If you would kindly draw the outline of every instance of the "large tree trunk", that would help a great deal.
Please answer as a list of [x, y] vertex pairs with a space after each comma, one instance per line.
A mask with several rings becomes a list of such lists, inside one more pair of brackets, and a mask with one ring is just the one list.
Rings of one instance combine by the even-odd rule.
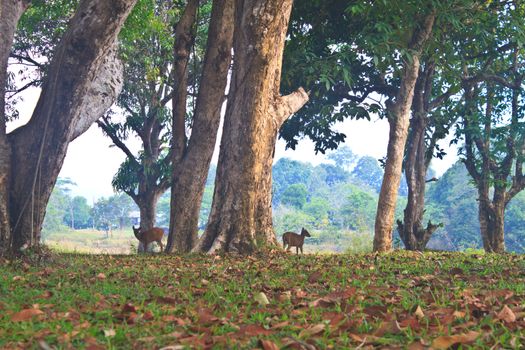
[[208, 171], [214, 149], [220, 121], [220, 113], [223, 102], [231, 56], [233, 32], [233, 24], [234, 0], [215, 0], [213, 4], [208, 37], [207, 50], [205, 55], [200, 87], [193, 121], [192, 134], [188, 145], [182, 157], [174, 157], [171, 193], [170, 228], [166, 250], [170, 252], [174, 249], [179, 252], [188, 252], [196, 245], [198, 238], [198, 226], [199, 214]]
[[504, 207], [503, 203], [491, 204], [484, 201], [479, 201], [479, 214], [480, 228], [484, 249], [486, 252], [493, 253], [501, 253], [505, 252], [504, 231]]
[[0, 254], [10, 246], [11, 236], [11, 232], [9, 216], [9, 178], [11, 149], [7, 139], [6, 128], [5, 102], [6, 92], [8, 60], [18, 22], [28, 5], [30, 1], [0, 0], [0, 99]]
[[407, 250], [423, 250], [430, 237], [425, 231], [422, 225], [424, 210], [425, 178], [426, 174], [425, 157], [425, 136], [426, 122], [425, 117], [419, 116], [414, 116], [411, 122], [411, 138], [408, 145], [405, 166], [405, 171], [408, 188], [408, 196], [407, 205], [404, 211], [404, 219], [403, 224], [398, 220], [398, 227], [400, 236]]
[[419, 59], [423, 46], [430, 36], [435, 18], [435, 12], [425, 17], [424, 21], [414, 32], [409, 48], [414, 51], [411, 61], [406, 61], [400, 87], [394, 104], [390, 104], [387, 110], [390, 129], [385, 171], [379, 196], [375, 225], [375, 234], [373, 247], [374, 251], [384, 252], [392, 249], [392, 232], [395, 208], [401, 176], [403, 158], [408, 130], [411, 107], [420, 64]]
[[199, 0], [189, 0], [177, 25], [175, 31], [174, 60], [174, 75], [176, 80], [176, 84], [172, 102], [173, 115], [172, 124], [172, 163], [178, 162], [184, 155], [187, 141], [185, 124], [186, 118], [187, 90], [188, 81], [189, 63], [191, 49], [195, 39], [195, 33], [194, 26], [196, 21], [197, 11], [199, 4]]
[[271, 215], [271, 166], [277, 133], [283, 122], [307, 102], [308, 97], [303, 89], [283, 97], [279, 93], [282, 57], [286, 32], [293, 0], [278, 1], [274, 0], [237, 0], [236, 4], [234, 42], [234, 64], [228, 105], [225, 117], [215, 188], [213, 203], [206, 231], [197, 249], [209, 252], [221, 251], [247, 253], [252, 252], [260, 247], [260, 240], [274, 242]]
[[428, 167], [433, 157], [433, 151], [438, 140], [442, 138], [447, 134], [434, 130], [430, 131], [430, 137], [427, 144], [426, 133], [428, 132], [429, 116], [430, 111], [446, 101], [452, 91], [448, 91], [432, 100], [433, 79], [435, 72], [435, 64], [431, 61], [426, 63], [424, 68], [420, 72], [416, 83], [412, 107], [413, 116], [410, 122], [408, 140], [406, 151], [404, 167], [408, 188], [407, 204], [404, 211], [404, 221], [397, 220], [399, 234], [407, 250], [424, 250], [433, 232], [443, 224], [433, 225], [430, 220], [425, 229], [422, 223], [425, 210], [425, 196], [426, 182], [437, 179], [426, 180]]
[[156, 222], [156, 206], [158, 201], [159, 195], [152, 193], [147, 196], [143, 196], [137, 205], [139, 206], [140, 216], [140, 227], [143, 229], [150, 229], [154, 227]]
[[[139, 208], [140, 216], [140, 226], [141, 230], [146, 230], [150, 229], [154, 227], [156, 223], [156, 209], [158, 200], [161, 194], [154, 191], [152, 191], [142, 195], [136, 203]], [[140, 241], [137, 248], [137, 252], [140, 253], [145, 252], [145, 246]], [[148, 247], [153, 249], [153, 246]]]
[[10, 219], [13, 235], [13, 246], [15, 250], [26, 244], [38, 243], [46, 206], [64, 159], [68, 145], [83, 117], [86, 93], [96, 79], [96, 75], [104, 64], [104, 57], [110, 54], [120, 29], [136, 0], [117, 0], [109, 2], [101, 0], [89, 1], [85, 0], [81, 2], [75, 15], [72, 19], [69, 27], [57, 49], [42, 88], [42, 92], [30, 122], [7, 136], [12, 148], [10, 180]]
[[486, 252], [493, 253], [501, 253], [505, 252], [504, 232], [504, 216], [506, 204], [508, 203], [507, 198], [506, 187], [502, 180], [500, 185], [496, 184], [494, 187], [494, 191], [492, 200], [489, 199], [489, 191], [488, 180], [484, 179], [478, 187], [479, 201], [478, 209], [480, 225], [480, 230], [484, 248]]

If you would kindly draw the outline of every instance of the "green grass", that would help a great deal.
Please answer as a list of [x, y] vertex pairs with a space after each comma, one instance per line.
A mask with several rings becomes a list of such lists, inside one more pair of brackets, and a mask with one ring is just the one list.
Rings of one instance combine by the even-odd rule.
[[138, 243], [131, 229], [123, 230], [112, 230], [108, 236], [105, 231], [101, 231], [89, 229], [81, 230], [68, 230], [46, 233], [45, 232], [43, 242], [52, 249], [59, 252], [74, 253], [113, 254], [129, 254], [136, 251]]
[[[307, 349], [306, 343], [321, 349], [362, 348], [396, 348], [437, 346], [443, 335], [459, 336], [475, 331], [473, 339], [457, 338], [461, 348], [523, 348], [525, 344], [525, 264], [523, 255], [490, 255], [434, 252], [422, 254], [399, 252], [383, 255], [310, 255], [298, 256], [278, 252], [245, 257], [192, 255], [188, 256], [55, 254], [30, 264], [23, 260], [0, 261], [3, 267], [0, 277], [0, 348], [70, 348], [147, 349], [174, 346], [181, 348], [251, 349], [262, 347], [261, 339], [282, 347]], [[16, 322], [17, 313], [25, 309], [37, 309], [39, 315]], [[518, 320], [510, 322], [500, 313], [506, 305]], [[262, 306], [254, 298], [260, 291], [266, 295], [270, 303]], [[418, 315], [418, 306], [424, 315]]]

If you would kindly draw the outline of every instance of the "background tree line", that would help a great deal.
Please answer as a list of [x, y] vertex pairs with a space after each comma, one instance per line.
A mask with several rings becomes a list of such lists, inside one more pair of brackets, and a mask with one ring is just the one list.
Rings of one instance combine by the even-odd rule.
[[[328, 162], [314, 165], [285, 158], [280, 159], [273, 165], [273, 217], [276, 234], [306, 226], [314, 235], [307, 243], [340, 252], [350, 248], [352, 251], [372, 249], [374, 218], [383, 171], [378, 160], [369, 156], [358, 157], [347, 146], [327, 154]], [[479, 232], [479, 222], [476, 215], [477, 211], [476, 188], [462, 162], [457, 162], [441, 176], [439, 181], [431, 183], [426, 194], [426, 207], [425, 218], [432, 218], [443, 223], [443, 227], [438, 229], [430, 240], [428, 246], [432, 249], [459, 251], [482, 248], [483, 244]], [[66, 179], [60, 179], [51, 197], [44, 225], [44, 233], [60, 230], [65, 228], [105, 230], [109, 228], [130, 230], [139, 209], [127, 195], [121, 194], [99, 199], [90, 205], [84, 197], [71, 195], [72, 182]], [[525, 253], [523, 241], [525, 234], [525, 193], [520, 193], [510, 202], [505, 219], [506, 235], [506, 245], [509, 251]], [[214, 183], [215, 165], [212, 165], [207, 179], [199, 221], [199, 232], [204, 232], [211, 207]], [[169, 192], [161, 195], [156, 210], [158, 227], [169, 227], [170, 197]], [[400, 196], [395, 217], [402, 220], [407, 194], [406, 184], [400, 187]], [[402, 242], [398, 232], [394, 232], [394, 245], [402, 248]]]

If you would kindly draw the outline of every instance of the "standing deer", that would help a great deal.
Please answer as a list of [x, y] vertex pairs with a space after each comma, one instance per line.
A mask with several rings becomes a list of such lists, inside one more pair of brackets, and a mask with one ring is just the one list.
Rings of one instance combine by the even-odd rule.
[[163, 229], [156, 227], [154, 227], [148, 230], [142, 230], [140, 227], [136, 228], [132, 226], [135, 237], [144, 245], [144, 251], [147, 252], [148, 247], [149, 243], [153, 242], [157, 242], [159, 244], [161, 253], [163, 251], [163, 247], [162, 240], [164, 233]]
[[300, 235], [296, 233], [292, 232], [285, 232], [282, 237], [283, 239], [283, 246], [288, 252], [292, 246], [296, 246], [296, 253], [297, 255], [300, 248], [302, 255], [303, 253], [303, 246], [305, 237], [311, 237], [311, 236], [308, 231], [304, 228], [302, 228], [301, 233]]

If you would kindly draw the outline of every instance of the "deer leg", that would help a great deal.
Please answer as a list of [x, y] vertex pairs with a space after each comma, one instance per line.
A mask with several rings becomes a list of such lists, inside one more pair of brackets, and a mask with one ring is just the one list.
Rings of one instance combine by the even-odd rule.
[[301, 254], [304, 254], [302, 245], [300, 248], [301, 252]]
[[157, 243], [159, 244], [160, 248], [160, 252], [162, 253], [164, 249], [163, 250], [163, 245], [161, 240], [158, 240]]
[[299, 246], [296, 246], [296, 254], [298, 254], [299, 250]]

